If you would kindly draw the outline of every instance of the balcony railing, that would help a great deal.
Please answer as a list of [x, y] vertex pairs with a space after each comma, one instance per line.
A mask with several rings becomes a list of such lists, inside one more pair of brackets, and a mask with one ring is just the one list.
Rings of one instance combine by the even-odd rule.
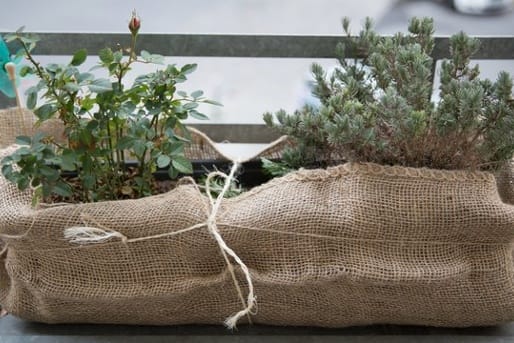
[[[337, 44], [346, 41], [347, 37], [335, 35], [324, 36], [302, 35], [255, 35], [233, 34], [140, 34], [138, 38], [138, 48], [166, 56], [234, 57], [255, 58], [334, 58]], [[84, 48], [90, 51], [98, 51], [105, 47], [126, 46], [130, 44], [130, 36], [124, 33], [44, 33], [38, 32], [42, 42], [32, 51], [36, 55], [71, 55], [79, 49]], [[216, 141], [227, 140], [234, 142], [255, 143], [268, 142], [276, 137], [276, 133], [272, 132], [263, 125], [255, 124], [196, 124], [195, 126], [204, 132]], [[474, 55], [474, 59], [501, 59], [514, 60], [514, 36], [478, 37], [481, 42], [480, 50]], [[435, 61], [449, 57], [449, 37], [436, 37], [432, 56]], [[11, 106], [14, 102], [0, 96], [0, 108]], [[357, 57], [350, 54], [346, 58]], [[11, 46], [13, 52], [16, 46]], [[3, 37], [5, 32], [0, 32]]]

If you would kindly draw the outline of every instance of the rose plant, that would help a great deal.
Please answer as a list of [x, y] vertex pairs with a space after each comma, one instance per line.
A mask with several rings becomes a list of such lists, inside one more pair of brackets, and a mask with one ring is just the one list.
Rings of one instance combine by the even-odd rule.
[[[22, 29], [5, 37], [7, 42], [17, 41], [30, 65], [22, 67], [21, 76], [34, 75], [39, 79], [37, 84], [27, 90], [27, 107], [34, 110], [38, 123], [58, 119], [64, 126], [64, 137], [55, 137], [39, 133], [33, 136], [19, 136], [16, 141], [21, 147], [1, 161], [2, 173], [9, 180], [17, 184], [19, 189], [33, 188], [36, 201], [46, 201], [55, 196], [82, 202], [143, 197], [157, 192], [153, 173], [159, 168], [165, 168], [171, 178], [192, 172], [192, 164], [184, 155], [184, 147], [188, 143], [189, 133], [182, 121], [189, 117], [206, 120], [207, 116], [198, 111], [199, 103], [220, 104], [205, 98], [200, 90], [188, 94], [177, 89], [178, 85], [186, 81], [188, 75], [196, 69], [196, 64], [187, 64], [180, 67], [173, 64], [153, 72], [138, 76], [130, 87], [124, 84], [125, 77], [136, 63], [163, 64], [163, 57], [143, 50], [138, 57], [136, 50], [136, 43], [141, 24], [140, 19], [134, 11], [130, 20], [131, 46], [127, 49], [118, 49], [105, 48], [98, 53], [100, 61], [96, 68], [106, 71], [108, 78], [98, 78], [90, 70], [84, 71], [78, 69], [87, 59], [87, 51], [83, 49], [76, 52], [68, 64], [49, 64], [43, 67], [31, 54], [39, 38], [33, 34], [24, 33]], [[72, 179], [64, 177], [68, 171], [77, 175]], [[44, 101], [38, 105], [39, 97]]]

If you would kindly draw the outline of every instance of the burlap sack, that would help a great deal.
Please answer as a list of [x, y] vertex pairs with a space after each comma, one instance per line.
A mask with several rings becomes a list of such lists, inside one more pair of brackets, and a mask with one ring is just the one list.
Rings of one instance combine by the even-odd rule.
[[[202, 132], [192, 127], [188, 127], [191, 136], [191, 140], [190, 144], [186, 145], [184, 149], [184, 155], [191, 160], [207, 160], [228, 161], [232, 159], [223, 153], [216, 145], [216, 142], [212, 141], [209, 137]], [[284, 149], [290, 146], [290, 140], [283, 136], [271, 144], [257, 155], [252, 159], [257, 159], [262, 157], [273, 160], [274, 159], [280, 159]]]
[[4, 148], [9, 146], [14, 143], [17, 136], [24, 135], [33, 135], [37, 132], [43, 132], [54, 137], [57, 142], [62, 142], [65, 140], [63, 127], [59, 120], [49, 120], [37, 127], [34, 126], [37, 120], [34, 114], [28, 109], [11, 108], [0, 110], [0, 148]]
[[499, 170], [495, 172], [495, 177], [496, 177], [499, 194], [503, 202], [514, 205], [514, 160], [511, 160], [503, 165]]
[[[514, 297], [512, 247], [514, 235], [514, 207], [500, 201], [494, 178], [491, 174], [387, 167], [370, 164], [347, 164], [325, 170], [300, 171], [272, 181], [236, 198], [223, 200], [215, 221], [223, 239], [249, 268], [258, 306], [252, 322], [276, 325], [308, 325], [332, 327], [386, 323], [461, 327], [504, 323], [514, 319]], [[30, 193], [22, 194], [0, 177], [0, 235], [7, 245], [0, 262], [0, 303], [9, 313], [31, 320], [52, 323], [101, 323], [154, 324], [219, 323], [242, 307], [218, 244], [203, 226], [177, 234], [148, 239], [152, 235], [178, 231], [207, 221], [212, 206], [193, 184], [183, 185], [167, 194], [136, 200], [62, 206], [35, 210], [29, 207]], [[83, 245], [64, 240], [63, 230], [79, 225], [120, 232], [129, 241], [114, 237], [107, 242]], [[244, 294], [248, 289], [240, 269], [235, 268]]]

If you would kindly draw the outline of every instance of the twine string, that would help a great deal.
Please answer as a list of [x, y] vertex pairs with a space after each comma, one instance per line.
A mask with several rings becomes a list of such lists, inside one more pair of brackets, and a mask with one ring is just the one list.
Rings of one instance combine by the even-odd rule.
[[[226, 193], [229, 189], [235, 176], [236, 171], [240, 168], [241, 162], [235, 161], [228, 176], [220, 171], [214, 171], [207, 176], [205, 184], [206, 190], [211, 206], [211, 211], [206, 223], [209, 231], [218, 244], [232, 278], [236, 290], [243, 306], [243, 309], [227, 319], [225, 322], [226, 326], [231, 329], [235, 328], [238, 320], [243, 316], [247, 316], [251, 324], [251, 319], [250, 314], [255, 303], [254, 289], [250, 273], [248, 268], [235, 252], [226, 244], [218, 230], [216, 220], [217, 214]], [[249, 288], [246, 304], [244, 296], [238, 281], [232, 264], [227, 255], [231, 256], [241, 268], [245, 276]], [[214, 201], [210, 188], [211, 181], [215, 176], [220, 176], [225, 179], [223, 188]]]
[[[404, 244], [422, 244], [431, 245], [454, 246], [507, 246], [514, 245], [514, 241], [502, 242], [461, 242], [449, 241], [427, 240], [401, 240], [381, 238], [342, 237], [306, 232], [294, 232], [271, 229], [242, 226], [231, 223], [220, 223], [221, 225], [239, 229], [270, 233], [280, 235], [290, 236], [311, 238], [323, 240], [328, 240], [350, 242], [371, 243]], [[113, 231], [118, 233], [112, 237], [120, 237], [122, 241], [129, 243], [169, 237], [178, 235], [199, 229], [207, 226], [207, 222], [203, 222], [180, 230], [153, 235], [133, 238], [129, 238], [117, 231], [109, 229], [108, 232]], [[22, 236], [13, 236], [0, 233], [0, 237], [8, 239], [18, 239]], [[87, 242], [77, 241], [74, 243], [97, 243], [93, 241]], [[102, 232], [95, 227], [95, 231]], [[69, 235], [70, 240], [73, 235]], [[64, 230], [70, 230], [72, 228]]]
[[6, 242], [5, 244], [1, 251], [0, 252], [0, 257], [2, 256], [7, 252], [8, 248], [8, 244]]
[[[235, 328], [238, 320], [242, 317], [247, 316], [250, 323], [252, 322], [250, 315], [255, 303], [255, 298], [252, 279], [248, 268], [235, 252], [226, 244], [218, 230], [218, 226], [216, 222], [216, 218], [222, 202], [234, 179], [235, 174], [241, 165], [239, 161], [235, 161], [228, 175], [219, 171], [215, 171], [209, 174], [205, 182], [205, 189], [211, 205], [211, 211], [206, 223], [210, 233], [217, 242], [231, 276], [239, 298], [243, 307], [243, 309], [227, 319], [224, 324], [231, 329]], [[236, 276], [233, 265], [227, 255], [231, 256], [241, 268], [248, 284], [248, 296], [245, 303], [244, 296]], [[210, 185], [212, 178], [219, 176], [225, 179], [223, 187], [216, 200], [212, 197]]]
[[[164, 233], [150, 236], [134, 238], [129, 238], [120, 232], [104, 226], [91, 217], [86, 214], [80, 215], [85, 226], [76, 226], [65, 229], [64, 234], [65, 239], [77, 244], [98, 243], [105, 242], [114, 238], [120, 238], [123, 244], [178, 235], [191, 231], [206, 227], [218, 245], [221, 253], [224, 259], [242, 305], [243, 309], [226, 319], [225, 323], [229, 329], [234, 329], [237, 323], [242, 317], [247, 316], [251, 324], [251, 318], [252, 310], [255, 306], [256, 300], [253, 283], [249, 269], [237, 254], [227, 244], [222, 237], [219, 231], [216, 219], [222, 202], [234, 179], [236, 171], [241, 167], [241, 162], [235, 161], [228, 176], [220, 171], [214, 171], [207, 176], [205, 185], [210, 204], [210, 211], [206, 221], [177, 231]], [[234, 266], [229, 256], [239, 265], [246, 279], [248, 290], [248, 294], [246, 300], [235, 273]], [[212, 196], [210, 186], [211, 180], [215, 177], [220, 177], [224, 178], [224, 186], [215, 200]]]

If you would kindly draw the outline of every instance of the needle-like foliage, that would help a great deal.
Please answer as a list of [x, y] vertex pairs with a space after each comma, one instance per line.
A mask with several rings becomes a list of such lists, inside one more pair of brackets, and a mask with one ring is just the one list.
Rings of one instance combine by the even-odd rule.
[[[479, 41], [461, 32], [450, 38], [450, 58], [442, 63], [440, 74], [439, 101], [432, 101], [434, 61], [431, 56], [434, 47], [433, 20], [412, 18], [407, 34], [398, 33], [388, 37], [377, 35], [369, 18], [359, 36], [353, 37], [348, 30], [349, 23], [346, 18], [342, 24], [348, 37], [345, 44], [340, 44], [337, 50], [339, 65], [329, 76], [319, 64], [312, 65], [314, 81], [313, 94], [320, 100], [320, 107], [307, 106], [291, 115], [281, 111], [274, 114], [266, 113], [263, 118], [268, 125], [291, 137], [294, 147], [285, 152], [282, 163], [286, 168], [323, 167], [347, 161], [372, 162], [389, 165], [443, 169], [486, 169], [495, 167], [512, 158], [514, 150], [514, 103], [512, 97], [512, 76], [502, 71], [495, 82], [480, 79], [478, 65], [473, 66], [470, 60], [480, 45]], [[350, 54], [357, 57], [352, 59], [344, 58]]]

